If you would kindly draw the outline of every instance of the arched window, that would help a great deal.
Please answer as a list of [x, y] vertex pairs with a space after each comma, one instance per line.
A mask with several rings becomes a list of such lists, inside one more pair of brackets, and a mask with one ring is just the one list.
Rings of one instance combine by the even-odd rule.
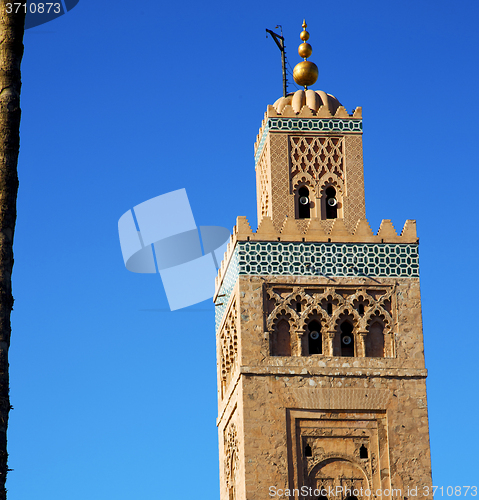
[[278, 322], [274, 331], [272, 334], [271, 345], [271, 356], [291, 356], [290, 328], [289, 323], [283, 319]]
[[305, 457], [312, 457], [312, 450], [310, 446], [311, 445], [306, 445], [305, 448]]
[[320, 323], [316, 320], [311, 320], [308, 325], [308, 352], [311, 356], [311, 354], [322, 354], [322, 341], [321, 328]]
[[368, 457], [368, 452], [367, 448], [363, 445], [361, 445], [360, 450], [360, 458], [363, 459], [367, 459]]
[[344, 321], [340, 327], [341, 332], [340, 336], [341, 346], [341, 356], [354, 357], [354, 346], [353, 325], [348, 321]]
[[378, 321], [374, 321], [369, 328], [368, 333], [366, 337], [366, 357], [384, 357], [384, 340], [383, 325]]
[[336, 219], [337, 217], [338, 208], [337, 205], [338, 203], [336, 195], [336, 191], [334, 187], [331, 186], [326, 189], [325, 193], [326, 199], [326, 219]]
[[310, 204], [309, 191], [307, 187], [303, 186], [298, 191], [297, 203], [298, 207], [298, 218], [303, 219], [310, 219]]

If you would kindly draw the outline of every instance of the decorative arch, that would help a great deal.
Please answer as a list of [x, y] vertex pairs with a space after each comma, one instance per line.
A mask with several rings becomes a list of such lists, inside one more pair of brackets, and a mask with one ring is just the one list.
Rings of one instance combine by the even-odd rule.
[[372, 297], [364, 290], [359, 290], [348, 298], [349, 302], [354, 308], [358, 312], [359, 316], [364, 317], [367, 313], [366, 308], [365, 310], [364, 305], [367, 305], [369, 309], [375, 302]]
[[369, 475], [361, 463], [352, 457], [340, 454], [329, 454], [316, 460], [312, 463], [307, 475], [309, 485], [315, 488], [321, 484], [322, 480], [329, 482], [332, 478], [334, 486], [341, 486], [346, 485], [353, 490], [363, 488], [363, 491], [370, 489], [371, 481]]
[[[330, 174], [326, 178], [322, 180], [317, 190], [318, 194], [317, 197], [320, 198], [321, 215], [321, 219], [325, 220], [329, 219], [343, 218], [344, 216], [343, 204], [344, 194], [344, 188], [342, 180], [334, 174]], [[334, 206], [329, 205], [329, 199], [335, 199], [338, 203]], [[334, 193], [330, 192], [334, 189]]]
[[344, 195], [344, 187], [343, 180], [339, 177], [333, 173], [330, 173], [319, 180], [317, 185], [316, 190], [318, 197], [322, 197], [326, 189], [331, 186], [335, 187], [338, 191], [342, 198]]
[[376, 305], [376, 307], [371, 308], [367, 313], [364, 318], [365, 327], [369, 327], [373, 320], [376, 318], [380, 319], [383, 323], [388, 329], [392, 329], [392, 319], [390, 315], [382, 306]]
[[[315, 187], [315, 181], [308, 173], [301, 173], [301, 175], [296, 176], [293, 179], [293, 191], [295, 210], [295, 219], [309, 219], [316, 214], [315, 205], [316, 196]], [[308, 198], [308, 203], [303, 203], [303, 198]]]
[[299, 174], [295, 175], [292, 179], [291, 183], [292, 187], [292, 192], [295, 193], [301, 186], [307, 186], [316, 196], [316, 182], [314, 178], [309, 174], [305, 172], [300, 172]]
[[303, 318], [299, 324], [299, 328], [305, 331], [307, 323], [313, 319], [318, 318], [323, 325], [329, 328], [330, 324], [330, 319], [326, 312], [323, 308], [315, 304], [310, 304], [305, 310], [303, 314]]
[[[334, 309], [338, 310], [339, 307], [346, 305], [346, 303], [343, 297], [337, 293], [334, 289], [328, 288], [325, 294], [322, 294], [318, 299], [322, 306], [327, 312], [329, 317], [333, 316]], [[330, 306], [329, 310], [327, 304], [331, 304], [331, 308]]]
[[350, 305], [343, 305], [333, 314], [332, 323], [334, 326], [335, 335], [333, 341], [333, 355], [337, 356], [354, 357], [356, 354], [355, 346], [359, 343], [356, 335], [360, 318], [358, 312]]
[[[311, 307], [312, 303], [312, 298], [302, 290], [295, 291], [291, 294], [291, 298], [289, 298], [287, 303], [290, 308], [296, 312], [298, 319], [306, 311]], [[298, 311], [298, 304], [302, 305], [301, 306]], [[298, 323], [300, 329], [301, 327], [301, 323]]]
[[356, 329], [359, 325], [361, 318], [358, 312], [354, 308], [351, 304], [341, 304], [333, 314], [331, 321], [336, 330], [344, 320], [346, 316], [352, 316], [353, 326]]
[[273, 321], [273, 328], [270, 334], [270, 356], [291, 356], [292, 352], [291, 345], [292, 347], [291, 336], [291, 326], [290, 317], [284, 314], [282, 314]]
[[288, 304], [279, 304], [272, 312], [267, 322], [267, 326], [269, 330], [273, 330], [276, 326], [277, 322], [282, 319], [286, 319], [290, 323], [293, 328], [297, 328], [297, 323], [298, 315], [296, 311]]
[[385, 357], [386, 353], [386, 344], [385, 333], [386, 323], [383, 315], [374, 315], [369, 318], [368, 323], [367, 335], [365, 341], [365, 355], [368, 357]]

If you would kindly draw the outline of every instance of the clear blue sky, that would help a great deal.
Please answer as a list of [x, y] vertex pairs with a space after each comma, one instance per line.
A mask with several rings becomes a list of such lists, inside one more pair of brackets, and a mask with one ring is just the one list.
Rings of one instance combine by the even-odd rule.
[[295, 4], [281, 0], [227, 2], [81, 1], [68, 15], [26, 32], [23, 66], [21, 149], [19, 161], [20, 186], [15, 246], [13, 330], [10, 361], [12, 410], [9, 427], [9, 500], [151, 500], [173, 498], [219, 500], [216, 416], [216, 377], [214, 307], [210, 301], [171, 314], [159, 276], [130, 274], [124, 267], [117, 232], [117, 219], [135, 204], [176, 189], [186, 187], [197, 224], [233, 227], [237, 215], [245, 215], [256, 226], [256, 200], [253, 146], [266, 107], [282, 95], [280, 54], [272, 39], [265, 39], [265, 30], [282, 23], [291, 66], [300, 61], [296, 51], [303, 17], [307, 19], [313, 56], [321, 72], [315, 88], [334, 94], [348, 110], [363, 106], [365, 175], [367, 217], [374, 231], [388, 217], [399, 231], [407, 218], [418, 220], [431, 441], [434, 485], [479, 485], [477, 465], [479, 403], [477, 385], [478, 188], [479, 70], [479, 6], [474, 0], [328, 1]]

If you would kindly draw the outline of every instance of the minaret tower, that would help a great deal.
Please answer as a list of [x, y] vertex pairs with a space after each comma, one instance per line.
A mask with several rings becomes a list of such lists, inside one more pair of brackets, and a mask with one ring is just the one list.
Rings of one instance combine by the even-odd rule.
[[308, 89], [317, 80], [318, 68], [307, 59], [312, 52], [304, 22], [299, 53], [305, 59], [294, 68], [294, 79], [305, 88], [269, 104], [255, 146], [259, 229], [254, 233], [245, 217], [239, 217], [217, 278], [215, 295], [218, 380], [218, 412], [221, 500], [313, 499], [332, 500], [402, 500], [414, 497], [431, 498], [431, 474], [419, 278], [418, 249], [415, 221], [408, 220], [398, 236], [390, 220], [383, 220], [377, 233], [373, 233], [365, 217], [362, 150], [362, 119], [360, 107], [350, 115], [333, 95]]

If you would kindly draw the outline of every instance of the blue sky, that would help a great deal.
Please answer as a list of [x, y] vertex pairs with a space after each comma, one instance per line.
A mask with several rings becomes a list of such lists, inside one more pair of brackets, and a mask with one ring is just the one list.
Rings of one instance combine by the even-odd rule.
[[476, 1], [329, 1], [294, 4], [280, 0], [229, 2], [81, 1], [69, 14], [26, 32], [23, 66], [20, 184], [15, 245], [13, 334], [10, 354], [12, 410], [9, 427], [9, 500], [69, 500], [194, 498], [204, 500], [219, 499], [216, 417], [216, 371], [213, 303], [209, 301], [170, 313], [159, 276], [130, 274], [123, 266], [117, 231], [118, 218], [133, 206], [158, 195], [185, 187], [197, 224], [233, 227], [237, 215], [245, 215], [256, 226], [256, 200], [253, 146], [265, 109], [282, 94], [280, 54], [272, 39], [265, 39], [265, 30], [282, 23], [289, 62], [295, 66], [302, 20], [306, 17], [319, 78], [314, 88], [334, 94], [348, 110], [363, 106], [366, 209], [371, 228], [377, 230], [382, 218], [392, 219], [398, 232], [409, 217], [418, 221], [431, 442], [434, 485], [479, 485], [476, 456], [478, 411], [476, 379], [477, 322], [478, 164], [476, 148], [479, 125], [478, 8]]

